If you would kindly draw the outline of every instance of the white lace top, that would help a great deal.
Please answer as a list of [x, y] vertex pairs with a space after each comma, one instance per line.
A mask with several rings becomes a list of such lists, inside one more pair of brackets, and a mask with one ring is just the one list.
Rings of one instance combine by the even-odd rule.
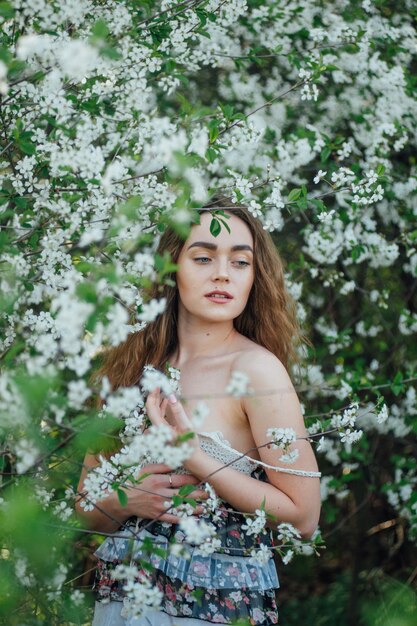
[[245, 474], [250, 475], [256, 466], [261, 467], [288, 474], [305, 477], [321, 477], [321, 472], [307, 471], [281, 466], [273, 466], [256, 459], [250, 457], [233, 448], [228, 440], [226, 439], [221, 431], [204, 431], [199, 433], [201, 448], [212, 457], [226, 465], [230, 464], [233, 468], [238, 470]]

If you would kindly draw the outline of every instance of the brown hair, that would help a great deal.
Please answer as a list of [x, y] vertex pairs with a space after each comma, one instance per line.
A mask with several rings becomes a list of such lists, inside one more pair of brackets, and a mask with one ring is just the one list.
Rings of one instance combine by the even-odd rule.
[[[250, 230], [254, 241], [254, 281], [245, 310], [233, 321], [237, 331], [275, 354], [286, 367], [297, 360], [294, 343], [301, 338], [296, 318], [294, 301], [285, 289], [283, 264], [270, 235], [264, 230], [260, 221], [253, 217], [245, 206], [234, 204], [230, 199], [223, 196], [215, 196], [212, 201], [203, 208], [200, 213], [216, 210], [228, 210], [246, 223]], [[150, 298], [166, 297], [166, 309], [157, 319], [147, 325], [143, 330], [130, 334], [124, 343], [105, 352], [104, 361], [95, 378], [108, 377], [113, 389], [123, 386], [131, 386], [138, 383], [145, 365], [149, 364], [163, 370], [170, 356], [174, 354], [178, 346], [177, 326], [178, 304], [178, 293], [175, 285], [155, 285], [149, 292]], [[157, 250], [157, 254], [169, 253], [172, 261], [176, 264], [184, 243], [183, 239], [169, 228], [162, 236]]]

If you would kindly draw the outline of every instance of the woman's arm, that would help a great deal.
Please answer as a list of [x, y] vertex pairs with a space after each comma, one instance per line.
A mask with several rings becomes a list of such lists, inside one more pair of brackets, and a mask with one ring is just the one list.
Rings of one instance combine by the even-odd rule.
[[[114, 532], [130, 517], [135, 516], [146, 519], [158, 519], [163, 522], [178, 523], [178, 517], [166, 511], [165, 501], [171, 501], [173, 496], [178, 494], [179, 487], [191, 484], [197, 484], [198, 480], [194, 476], [171, 474], [171, 468], [163, 464], [154, 464], [143, 467], [140, 475], [151, 474], [138, 484], [126, 489], [128, 500], [126, 506], [121, 506], [116, 491], [111, 491], [109, 496], [97, 502], [92, 511], [86, 511], [81, 507], [81, 503], [84, 498], [84, 481], [88, 473], [101, 464], [95, 455], [88, 453], [85, 458], [78, 488], [79, 497], [76, 503], [75, 507], [78, 514], [90, 528], [99, 532]], [[197, 490], [189, 495], [195, 499], [208, 497], [205, 491]]]
[[[258, 448], [260, 460], [270, 465], [309, 471], [317, 471], [317, 466], [311, 446], [308, 440], [297, 396], [285, 369], [276, 357], [262, 348], [254, 349], [254, 355], [244, 354], [241, 359], [235, 362], [233, 369], [247, 373], [250, 379], [250, 387], [255, 390], [253, 396], [242, 399], [242, 410], [246, 414], [255, 444]], [[198, 445], [194, 445], [194, 453], [184, 464], [188, 471], [201, 480], [209, 482], [220, 497], [242, 512], [252, 513], [264, 503], [265, 510], [276, 518], [278, 523], [287, 522], [295, 526], [303, 537], [310, 537], [317, 526], [320, 510], [319, 478], [290, 475], [267, 469], [269, 483], [261, 482], [219, 462], [204, 452]], [[272, 427], [279, 428], [293, 428], [300, 439], [293, 446], [299, 450], [298, 461], [290, 465], [278, 462], [283, 451], [263, 446], [269, 441], [267, 430]], [[193, 429], [181, 403], [170, 401], [170, 407], [180, 432]], [[148, 413], [155, 423], [164, 423], [163, 403], [159, 408], [159, 391], [149, 395], [147, 405]]]
[[[212, 485], [218, 495], [238, 510], [243, 512], [252, 513], [263, 506], [266, 512], [274, 516], [278, 523], [287, 522], [296, 527], [304, 538], [310, 538], [317, 526], [320, 507], [319, 502], [317, 484], [307, 485], [318, 482], [318, 478], [289, 476], [285, 477], [287, 493], [275, 484], [280, 482], [278, 478], [274, 480], [271, 472], [281, 477], [277, 472], [269, 471], [268, 476], [271, 482], [267, 483], [257, 480], [223, 464], [201, 451], [196, 453], [187, 463], [187, 468], [202, 480], [207, 481]], [[301, 494], [308, 493], [308, 502], [302, 502]], [[314, 503], [310, 503], [312, 494], [314, 494]], [[296, 492], [299, 491], [299, 498]]]

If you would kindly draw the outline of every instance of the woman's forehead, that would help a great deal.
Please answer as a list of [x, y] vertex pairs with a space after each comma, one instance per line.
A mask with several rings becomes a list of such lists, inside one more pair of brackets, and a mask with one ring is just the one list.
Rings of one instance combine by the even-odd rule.
[[221, 231], [216, 237], [210, 233], [210, 225], [213, 218], [210, 213], [202, 213], [200, 223], [193, 226], [185, 245], [186, 249], [191, 244], [198, 241], [203, 241], [217, 244], [218, 247], [225, 246], [230, 247], [242, 244], [250, 245], [253, 249], [253, 236], [248, 226], [244, 221], [232, 214], [226, 212], [227, 218], [222, 218], [223, 221], [226, 221], [231, 233], [229, 233], [226, 227], [221, 223]]

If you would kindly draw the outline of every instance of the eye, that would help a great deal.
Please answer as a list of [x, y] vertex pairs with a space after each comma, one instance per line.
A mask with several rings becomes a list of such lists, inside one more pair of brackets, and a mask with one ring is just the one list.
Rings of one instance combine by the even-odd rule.
[[243, 267], [251, 265], [250, 264], [249, 262], [242, 260], [237, 260], [233, 262], [239, 267]]
[[198, 257], [194, 259], [194, 261], [200, 264], [207, 264], [211, 259], [208, 257]]

